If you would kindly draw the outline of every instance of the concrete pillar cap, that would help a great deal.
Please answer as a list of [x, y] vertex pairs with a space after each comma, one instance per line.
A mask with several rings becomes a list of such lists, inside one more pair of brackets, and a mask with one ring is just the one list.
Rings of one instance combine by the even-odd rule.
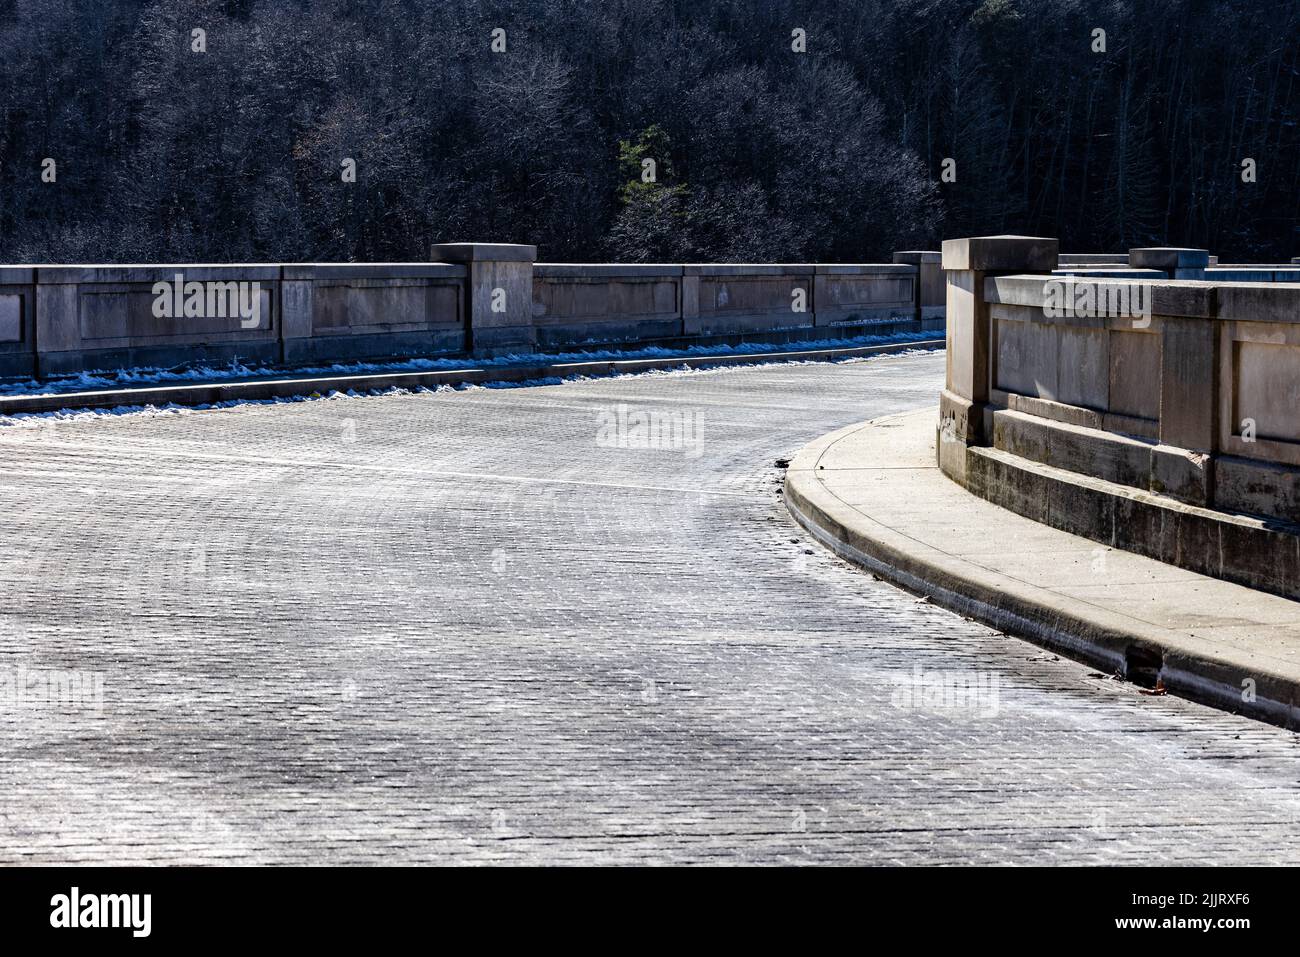
[[432, 245], [432, 260], [436, 262], [466, 263], [488, 261], [536, 262], [537, 250], [536, 245], [480, 243], [443, 243]]
[[1058, 267], [1059, 241], [1053, 238], [1010, 235], [999, 235], [945, 240], [942, 245], [942, 262], [944, 270], [1010, 271], [1047, 272]]
[[1204, 268], [1208, 266], [1210, 255], [1207, 249], [1202, 249], [1179, 247], [1146, 247], [1129, 249], [1129, 265], [1138, 268], [1150, 268], [1168, 271], [1179, 269], [1189, 269]]

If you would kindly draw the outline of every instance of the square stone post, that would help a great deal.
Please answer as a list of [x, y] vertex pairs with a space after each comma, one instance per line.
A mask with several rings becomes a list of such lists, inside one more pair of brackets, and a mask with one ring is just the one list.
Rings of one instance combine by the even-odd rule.
[[[1167, 296], [1180, 304], [1161, 310], [1161, 344], [1159, 445], [1152, 449], [1150, 489], [1194, 505], [1207, 506], [1213, 502], [1216, 413], [1218, 408], [1219, 330], [1215, 317], [1215, 290], [1201, 287], [1168, 288]], [[1207, 249], [1176, 247], [1130, 248], [1129, 267], [1160, 270], [1171, 280], [1207, 280], [1206, 270], [1217, 257], [1211, 257]]]
[[37, 269], [32, 267], [0, 266], [0, 376], [30, 377], [37, 374], [35, 305], [38, 292], [36, 283]]
[[1049, 273], [1057, 267], [1059, 246], [1057, 239], [1008, 235], [947, 240], [942, 243], [942, 264], [946, 277], [946, 384], [941, 396], [937, 452], [939, 467], [958, 482], [965, 483], [967, 447], [988, 444], [992, 424], [985, 421], [990, 390], [990, 352], [991, 332], [989, 310], [984, 295], [985, 278], [1004, 274]]
[[1169, 279], [1180, 280], [1202, 280], [1206, 278], [1205, 271], [1209, 265], [1210, 257], [1208, 250], [1176, 247], [1152, 247], [1129, 249], [1129, 267], [1136, 269], [1153, 269], [1163, 271]]
[[477, 355], [485, 356], [534, 351], [536, 347], [536, 331], [533, 321], [533, 270], [538, 248], [533, 245], [476, 243], [445, 243], [432, 246], [432, 261], [464, 264], [467, 268], [466, 297], [467, 327], [466, 331], [467, 349]]
[[1152, 449], [1150, 488], [1188, 503], [1205, 507], [1212, 505], [1217, 418], [1219, 401], [1219, 324], [1211, 318], [1163, 317], [1162, 322], [1160, 385], [1159, 445]]
[[941, 317], [944, 313], [946, 297], [942, 259], [942, 254], [938, 251], [894, 251], [892, 258], [893, 263], [914, 265], [919, 268], [914, 295], [917, 320]]

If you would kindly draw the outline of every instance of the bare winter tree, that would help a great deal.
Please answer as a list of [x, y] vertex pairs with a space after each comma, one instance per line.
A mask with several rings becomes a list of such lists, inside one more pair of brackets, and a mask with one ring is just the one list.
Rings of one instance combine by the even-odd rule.
[[[1109, 251], [1156, 242], [1209, 247], [1229, 258], [1273, 259], [1300, 254], [1300, 0], [805, 0], [613, 0], [596, 6], [557, 0], [418, 2], [411, 0], [122, 0], [109, 4], [0, 0], [0, 261], [134, 260], [421, 259], [434, 239], [536, 242], [549, 259], [807, 259], [861, 261], [954, 235], [1012, 231], [1060, 236], [1064, 249]], [[652, 188], [631, 190], [623, 153], [658, 129], [651, 159], [672, 175]]]

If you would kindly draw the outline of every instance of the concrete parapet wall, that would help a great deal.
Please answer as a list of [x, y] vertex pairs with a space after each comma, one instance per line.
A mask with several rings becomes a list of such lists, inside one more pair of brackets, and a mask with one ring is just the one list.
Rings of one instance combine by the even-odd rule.
[[[40, 375], [74, 372], [99, 368], [170, 365], [186, 362], [276, 361], [280, 358], [279, 265], [201, 265], [185, 264], [137, 266], [52, 266], [35, 268], [35, 366]], [[256, 315], [246, 319], [233, 313], [228, 296], [243, 292], [256, 307]], [[158, 316], [156, 305], [161, 297], [178, 315]], [[215, 295], [226, 304], [221, 308], [209, 308], [209, 298]], [[202, 298], [204, 306], [188, 311], [194, 294]], [[160, 283], [171, 286], [170, 292], [159, 292]]]
[[[0, 375], [73, 373], [87, 370], [239, 361], [301, 363], [328, 360], [385, 358], [458, 352], [465, 348], [465, 266], [429, 263], [390, 264], [300, 264], [113, 266], [55, 266], [0, 272]], [[256, 301], [255, 316], [236, 313], [237, 294], [249, 305]]]
[[[0, 377], [31, 376], [136, 366], [165, 366], [234, 360], [291, 364], [468, 353], [488, 355], [545, 348], [700, 337], [773, 335], [902, 319], [934, 324], [947, 314], [954, 287], [964, 296], [983, 296], [973, 279], [1007, 272], [1026, 254], [1034, 269], [1091, 282], [1185, 276], [1238, 285], [1300, 283], [1300, 269], [1280, 265], [1211, 267], [1205, 250], [1166, 248], [1132, 250], [1129, 254], [1058, 254], [1054, 239], [1025, 243], [1023, 236], [948, 242], [943, 250], [902, 250], [887, 264], [601, 264], [536, 262], [536, 246], [453, 242], [434, 246], [431, 263], [205, 264], [0, 267]], [[158, 314], [156, 284], [177, 282], [183, 286], [257, 285], [255, 323], [226, 312], [188, 311], [176, 300], [178, 315]], [[1016, 381], [1015, 365], [1041, 345], [1009, 314], [998, 318], [1003, 377]], [[1210, 308], [1203, 293], [1166, 282], [1155, 290], [1157, 315], [1198, 315]], [[960, 259], [972, 282], [951, 286], [943, 276]], [[959, 348], [973, 331], [958, 332]]]
[[1075, 266], [1092, 266], [1125, 265], [1129, 263], [1129, 253], [1099, 254], [1073, 254], [1061, 253], [1058, 257], [1058, 263], [1060, 267]]
[[893, 263], [915, 265], [918, 270], [918, 282], [916, 300], [918, 313], [921, 318], [943, 317], [946, 310], [946, 287], [942, 263], [942, 253], [938, 251], [902, 251], [893, 253]]
[[[938, 252], [909, 254], [925, 264], [619, 264], [535, 263], [536, 247], [526, 245], [455, 243], [433, 246], [433, 261], [422, 263], [356, 263], [0, 266], [0, 377], [43, 376], [120, 368], [242, 362], [299, 365], [324, 361], [385, 360], [457, 354], [494, 355], [545, 348], [675, 339], [793, 334], [818, 327], [848, 327], [902, 319], [933, 330], [943, 311], [921, 301], [922, 272], [938, 273]], [[226, 300], [239, 293], [255, 316], [238, 315], [239, 299]], [[191, 310], [190, 291], [196, 289], [198, 306]]]
[[917, 318], [917, 267], [902, 264], [572, 264], [538, 263], [534, 268], [532, 313], [540, 345], [564, 345], [692, 335], [713, 336], [850, 324], [897, 318]]
[[36, 373], [34, 346], [35, 336], [35, 269], [30, 267], [0, 267], [0, 376], [30, 376]]
[[[1192, 251], [1170, 250], [1151, 256], [1170, 271], [1200, 268], [1206, 280], [1130, 279], [1101, 274], [1045, 275], [1040, 258], [1034, 271], [983, 276], [953, 266], [948, 270], [950, 366], [941, 412], [941, 429], [948, 429], [947, 454], [940, 448], [940, 464], [950, 476], [968, 485], [980, 463], [969, 459], [970, 450], [985, 445], [1016, 457], [1215, 513], [1244, 513], [1280, 524], [1267, 535], [1243, 532], [1230, 522], [1233, 552], [1224, 537], [1215, 561], [1232, 580], [1300, 597], [1300, 451], [1300, 422], [1294, 411], [1300, 400], [1300, 283], [1240, 280], [1273, 270], [1206, 269]], [[1077, 529], [1078, 516], [1061, 516], [1071, 530], [1119, 545], [1112, 528]], [[1204, 571], [1210, 559], [1190, 555], [1177, 563]], [[1174, 553], [1155, 541], [1144, 552], [1161, 558]], [[963, 431], [951, 426], [954, 413], [966, 416]], [[978, 353], [952, 339], [983, 342]], [[1024, 259], [1036, 258], [1027, 239]], [[1278, 550], [1289, 540], [1290, 558]]]
[[681, 290], [684, 267], [679, 265], [633, 264], [559, 264], [539, 263], [534, 266], [532, 314], [540, 345], [571, 344], [588, 341], [611, 342], [682, 336]]
[[815, 322], [818, 326], [877, 319], [887, 319], [917, 314], [917, 291], [920, 270], [917, 266], [908, 264], [886, 265], [819, 265], [815, 267]]
[[1158, 270], [1139, 269], [1119, 267], [1063, 266], [1052, 271], [1054, 275], [1079, 277], [1084, 278], [1141, 279], [1159, 279], [1164, 278], [1164, 273]]
[[689, 264], [684, 267], [683, 284], [683, 316], [684, 332], [689, 335], [709, 335], [813, 327], [815, 319], [813, 302], [815, 266], [805, 264]]
[[464, 287], [466, 266], [436, 263], [401, 264], [299, 264], [283, 266], [281, 294], [283, 311], [282, 331], [283, 361], [288, 363], [365, 358], [389, 358], [416, 355], [436, 355], [463, 351], [466, 344]]
[[1242, 282], [1266, 282], [1295, 283], [1300, 282], [1300, 268], [1284, 265], [1271, 266], [1251, 265], [1230, 265], [1228, 266], [1210, 267], [1205, 270], [1205, 279], [1209, 281]]

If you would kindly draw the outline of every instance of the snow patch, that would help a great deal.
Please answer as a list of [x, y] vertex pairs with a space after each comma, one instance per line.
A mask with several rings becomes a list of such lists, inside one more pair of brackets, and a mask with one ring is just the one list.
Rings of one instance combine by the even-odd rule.
[[[54, 422], [81, 422], [128, 416], [153, 418], [260, 405], [275, 405], [319, 401], [333, 401], [418, 394], [439, 394], [558, 385], [591, 381], [602, 378], [671, 377], [724, 374], [731, 371], [786, 366], [848, 364], [927, 354], [930, 350], [908, 349], [888, 354], [821, 359], [762, 360], [701, 368], [684, 365], [675, 368], [642, 370], [593, 375], [550, 376], [517, 381], [498, 380], [479, 383], [442, 384], [432, 388], [424, 386], [409, 388], [393, 387], [360, 391], [354, 389], [263, 399], [236, 399], [188, 406], [127, 405], [101, 409], [82, 409], [0, 415], [0, 428], [38, 428]], [[613, 355], [591, 353], [529, 356], [526, 365], [572, 361], [579, 356], [585, 359], [710, 357], [784, 351], [794, 352], [830, 348], [855, 348], [864, 345], [890, 344], [932, 338], [935, 333], [902, 333], [896, 336], [859, 337], [847, 340], [820, 340], [803, 343], [773, 344], [752, 343], [713, 351], [700, 347], [676, 351], [652, 349], [638, 351], [661, 353], [654, 355], [620, 353]], [[412, 371], [422, 371], [424, 364], [443, 360], [416, 360], [387, 367], [364, 363], [300, 371], [342, 374], [413, 367]], [[459, 360], [448, 369], [526, 364], [519, 361], [507, 362], [503, 358], [469, 366]], [[265, 375], [281, 375], [284, 370], [273, 370]], [[134, 370], [122, 374], [137, 375], [143, 370]], [[61, 394], [57, 393], [4, 393], [0, 394]], [[85, 382], [85, 375], [74, 378]]]
[[33, 396], [171, 383], [217, 382], [244, 379], [278, 378], [289, 375], [340, 376], [374, 373], [444, 371], [622, 360], [740, 356], [774, 352], [790, 352], [857, 347], [934, 339], [938, 333], [931, 331], [859, 336], [845, 339], [820, 339], [783, 343], [750, 342], [737, 345], [695, 346], [675, 350], [652, 346], [631, 350], [603, 350], [555, 353], [521, 353], [480, 360], [457, 358], [427, 359], [423, 358], [386, 362], [356, 362], [288, 369], [264, 365], [248, 366], [236, 360], [225, 366], [200, 365], [170, 369], [148, 368], [91, 371], [39, 381], [31, 380], [0, 383], [0, 396]]

